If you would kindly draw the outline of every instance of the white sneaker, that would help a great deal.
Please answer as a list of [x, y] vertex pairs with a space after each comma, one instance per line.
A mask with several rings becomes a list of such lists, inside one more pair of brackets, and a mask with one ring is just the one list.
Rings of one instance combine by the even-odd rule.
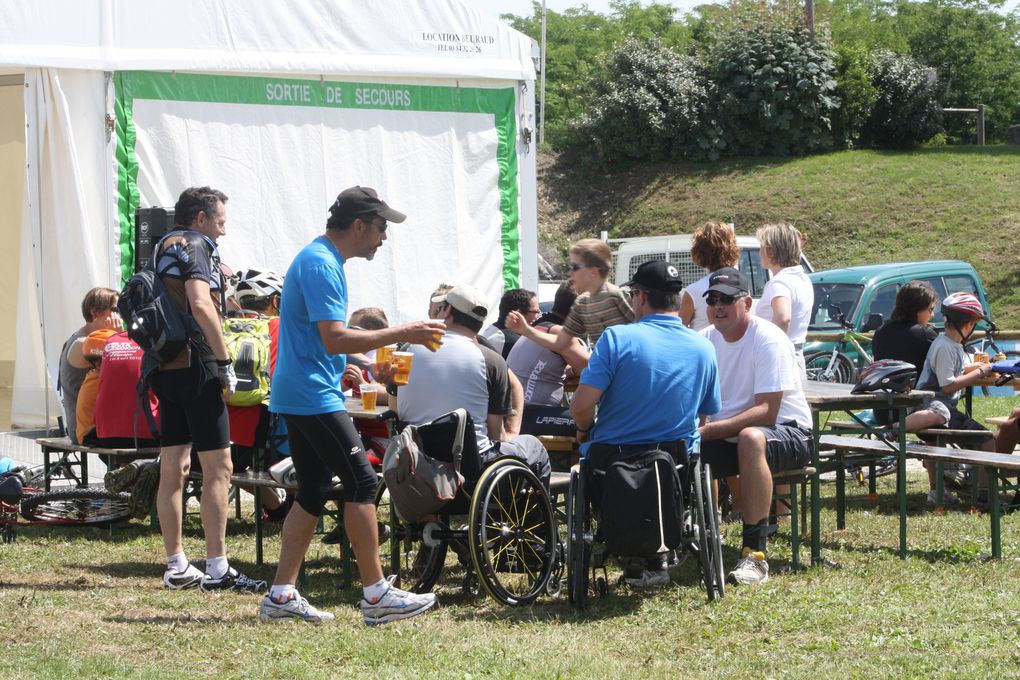
[[767, 582], [769, 575], [769, 567], [763, 552], [753, 551], [746, 547], [742, 551], [742, 557], [737, 563], [733, 571], [728, 574], [727, 579], [730, 583], [744, 585], [757, 585]]
[[259, 620], [263, 622], [274, 622], [300, 620], [315, 623], [335, 620], [335, 616], [331, 613], [318, 610], [314, 607], [303, 597], [296, 595], [284, 602], [278, 602], [268, 594], [263, 597], [259, 611]]
[[[943, 490], [943, 505], [951, 505], [959, 503], [959, 498], [954, 492], [947, 490]], [[937, 498], [937, 493], [935, 489], [928, 490], [927, 499], [927, 504], [933, 506], [939, 505]]]
[[165, 587], [172, 590], [179, 589], [189, 589], [199, 586], [203, 579], [204, 573], [193, 565], [189, 563], [188, 567], [184, 570], [180, 572], [176, 572], [169, 568], [164, 572], [163, 580]]
[[371, 626], [379, 625], [401, 619], [410, 618], [426, 612], [436, 604], [436, 596], [432, 594], [416, 594], [401, 590], [391, 585], [396, 576], [389, 576], [390, 587], [375, 603], [371, 603], [364, 599], [361, 600], [360, 606], [365, 624]]
[[666, 585], [671, 581], [668, 573], [665, 569], [661, 570], [653, 571], [647, 569], [642, 571], [639, 576], [629, 576], [624, 579], [627, 584], [634, 588], [646, 588]]

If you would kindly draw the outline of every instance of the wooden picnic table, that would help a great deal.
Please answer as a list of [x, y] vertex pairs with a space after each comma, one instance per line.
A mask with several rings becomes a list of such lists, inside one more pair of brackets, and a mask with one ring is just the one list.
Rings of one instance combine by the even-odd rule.
[[[806, 398], [812, 412], [813, 445], [812, 450], [812, 465], [817, 471], [811, 478], [811, 565], [822, 564], [820, 549], [820, 476], [822, 469], [820, 458], [820, 438], [826, 434], [861, 434], [861, 428], [849, 429], [822, 425], [821, 413], [839, 411], [847, 413], [851, 419], [869, 433], [877, 436], [890, 435], [895, 437], [895, 443], [889, 442], [890, 454], [897, 455], [897, 494], [899, 503], [900, 529], [899, 553], [901, 558], [906, 558], [906, 459], [907, 453], [905, 419], [909, 408], [920, 405], [925, 398], [934, 396], [932, 392], [914, 390], [905, 394], [889, 394], [882, 392], [851, 394], [852, 385], [846, 384], [805, 381], [804, 388]], [[877, 426], [866, 423], [854, 415], [855, 411], [875, 408], [896, 410], [898, 422], [889, 426]], [[837, 507], [842, 508], [843, 475], [837, 474]], [[842, 529], [845, 522], [838, 511], [837, 528]]]

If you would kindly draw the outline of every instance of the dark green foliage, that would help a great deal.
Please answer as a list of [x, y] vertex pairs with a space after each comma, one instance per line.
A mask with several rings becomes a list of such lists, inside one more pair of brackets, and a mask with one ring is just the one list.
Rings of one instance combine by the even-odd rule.
[[836, 48], [837, 94], [842, 105], [832, 114], [832, 133], [835, 146], [842, 148], [851, 148], [857, 145], [861, 129], [866, 122], [878, 97], [878, 92], [871, 79], [871, 54], [864, 45], [852, 44]]
[[941, 130], [942, 111], [938, 101], [940, 90], [939, 81], [935, 70], [924, 66], [911, 58], [881, 49], [874, 55], [871, 67], [872, 82], [878, 92], [877, 98], [870, 114], [861, 131], [862, 142], [884, 148], [907, 148], [926, 141]]
[[583, 117], [577, 127], [578, 138], [595, 149], [604, 162], [627, 160], [651, 161], [688, 156], [698, 157], [709, 154], [713, 149], [708, 141], [702, 139], [703, 121], [709, 106], [710, 88], [700, 71], [694, 58], [678, 54], [655, 40], [645, 42], [629, 39], [613, 53], [606, 69], [606, 78], [594, 82], [594, 102], [591, 112]]
[[706, 59], [710, 78], [718, 92], [717, 118], [724, 132], [728, 153], [755, 155], [780, 155], [801, 154], [827, 149], [831, 146], [831, 116], [840, 103], [836, 92], [835, 67], [826, 34], [818, 32], [814, 46], [798, 12], [756, 3], [737, 9], [708, 51]]

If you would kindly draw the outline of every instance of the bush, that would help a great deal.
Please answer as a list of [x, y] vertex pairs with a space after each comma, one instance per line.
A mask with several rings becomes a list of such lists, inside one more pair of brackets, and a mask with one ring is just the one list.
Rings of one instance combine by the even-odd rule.
[[611, 54], [606, 67], [607, 76], [592, 82], [594, 104], [590, 112], [582, 117], [576, 128], [577, 137], [585, 143], [590, 143], [605, 163], [627, 160], [652, 161], [689, 156], [709, 155], [714, 145], [704, 137], [704, 118], [710, 100], [710, 88], [699, 68], [695, 58], [678, 54], [654, 39], [642, 42], [629, 38]]
[[841, 104], [832, 114], [832, 135], [835, 145], [840, 148], [851, 148], [857, 145], [861, 130], [867, 121], [878, 97], [878, 91], [872, 81], [871, 73], [872, 63], [870, 52], [863, 45], [854, 44], [837, 47], [835, 56], [837, 88], [836, 92]]
[[874, 52], [871, 69], [872, 82], [878, 94], [870, 115], [862, 128], [861, 138], [864, 143], [884, 148], [907, 148], [925, 142], [942, 130], [942, 109], [938, 102], [941, 87], [935, 70], [924, 66], [910, 57], [884, 50]]
[[831, 147], [831, 117], [840, 102], [836, 93], [835, 68], [827, 36], [820, 32], [813, 45], [798, 9], [752, 4], [739, 9], [726, 19], [726, 24], [716, 35], [706, 59], [710, 79], [718, 91], [717, 118], [724, 133], [729, 153], [753, 155], [776, 155], [803, 154]]

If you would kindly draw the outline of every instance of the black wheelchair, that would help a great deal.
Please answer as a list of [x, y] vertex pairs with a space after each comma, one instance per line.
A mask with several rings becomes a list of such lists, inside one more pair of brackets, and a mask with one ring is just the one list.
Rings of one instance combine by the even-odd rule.
[[[606, 564], [611, 555], [600, 527], [600, 499], [593, 499], [593, 487], [598, 487], [592, 476], [603, 472], [591, 469], [591, 462], [583, 457], [571, 473], [567, 501], [567, 585], [570, 602], [577, 608], [584, 608], [591, 592], [604, 596], [608, 591]], [[683, 518], [680, 545], [663, 545], [666, 550], [683, 549], [697, 557], [702, 583], [710, 602], [723, 597], [725, 593], [722, 553], [722, 543], [713, 482], [709, 467], [695, 451], [689, 457], [682, 453], [676, 467], [680, 479], [683, 501]]]
[[461, 589], [470, 594], [477, 594], [479, 584], [493, 598], [509, 606], [527, 605], [544, 592], [556, 592], [559, 586], [562, 550], [548, 490], [530, 468], [518, 458], [502, 457], [484, 461], [479, 453], [472, 420], [464, 409], [459, 409], [418, 428], [424, 451], [437, 460], [453, 463], [460, 458], [460, 470], [465, 480], [456, 497], [426, 521], [407, 522], [400, 517], [382, 479], [376, 493], [377, 516], [380, 529], [380, 553], [384, 572], [396, 575], [401, 587], [414, 592], [430, 592], [437, 583], [447, 562], [448, 552], [453, 551], [465, 572]]

